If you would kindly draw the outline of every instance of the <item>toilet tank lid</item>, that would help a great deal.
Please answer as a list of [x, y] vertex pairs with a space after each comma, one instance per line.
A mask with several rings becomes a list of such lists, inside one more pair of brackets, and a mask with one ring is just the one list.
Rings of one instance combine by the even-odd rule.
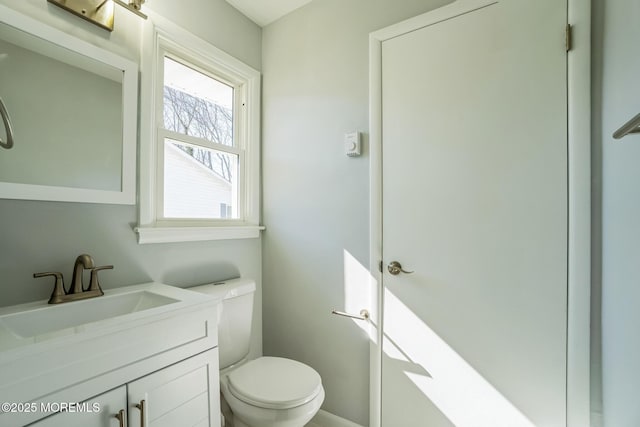
[[191, 287], [187, 289], [211, 295], [220, 299], [229, 299], [255, 292], [256, 288], [255, 282], [253, 279], [243, 278], [237, 278], [224, 281]]

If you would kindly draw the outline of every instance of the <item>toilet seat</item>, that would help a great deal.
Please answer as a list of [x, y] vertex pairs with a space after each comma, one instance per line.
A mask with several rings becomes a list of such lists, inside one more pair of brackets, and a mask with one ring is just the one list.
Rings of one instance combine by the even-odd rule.
[[300, 406], [314, 399], [322, 389], [321, 379], [319, 374], [312, 368], [302, 363], [289, 359], [274, 357], [260, 357], [238, 367], [227, 375], [229, 390], [236, 398], [246, 403], [257, 407], [269, 409], [288, 409]]

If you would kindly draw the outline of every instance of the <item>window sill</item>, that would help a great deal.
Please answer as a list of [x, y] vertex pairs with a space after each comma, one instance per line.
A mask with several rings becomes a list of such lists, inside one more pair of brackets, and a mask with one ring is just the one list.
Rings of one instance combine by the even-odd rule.
[[138, 234], [138, 244], [144, 244], [182, 242], [205, 241], [239, 239], [259, 238], [260, 231], [266, 228], [263, 226], [231, 226], [209, 227], [156, 227], [146, 226], [144, 227], [137, 227], [133, 230]]

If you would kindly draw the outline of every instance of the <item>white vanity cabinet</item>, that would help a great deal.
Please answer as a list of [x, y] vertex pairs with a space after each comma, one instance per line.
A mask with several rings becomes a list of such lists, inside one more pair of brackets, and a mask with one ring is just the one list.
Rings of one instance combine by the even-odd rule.
[[[183, 426], [204, 427], [220, 427], [218, 364], [217, 349], [213, 349], [150, 374], [110, 391], [86, 400], [77, 406], [75, 412], [60, 412], [30, 425], [36, 427], [169, 427]], [[122, 424], [116, 416], [123, 410]]]
[[[127, 417], [122, 427], [203, 426], [220, 427], [217, 336], [218, 300], [208, 295], [156, 283], [149, 283], [104, 291], [105, 295], [94, 299], [62, 304], [53, 308], [44, 301], [17, 306], [0, 308], [0, 402], [16, 402], [16, 410], [0, 411], [0, 426], [75, 427], [120, 427], [120, 421], [113, 417], [122, 409]], [[59, 412], [57, 405], [79, 405], [75, 412]], [[101, 413], [91, 413], [85, 404], [100, 403]], [[26, 404], [31, 411], [24, 411]]]

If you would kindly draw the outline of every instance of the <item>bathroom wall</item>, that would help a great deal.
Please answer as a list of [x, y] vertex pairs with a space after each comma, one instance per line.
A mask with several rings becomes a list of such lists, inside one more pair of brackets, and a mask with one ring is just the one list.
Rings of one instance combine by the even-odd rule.
[[[601, 331], [602, 345], [595, 348], [594, 366], [597, 370], [601, 350], [602, 380], [602, 413], [604, 421], [601, 425], [596, 395], [594, 406], [594, 427], [634, 427], [640, 425], [640, 407], [637, 400], [640, 377], [640, 335], [637, 331], [640, 327], [640, 201], [640, 135], [630, 135], [619, 141], [612, 138], [612, 133], [625, 122], [640, 112], [640, 53], [637, 48], [640, 37], [640, 3], [632, 0], [593, 0], [593, 127], [594, 261], [593, 266], [594, 278], [593, 295], [594, 319], [593, 332], [597, 339]], [[599, 378], [594, 374], [595, 393], [598, 392]], [[602, 330], [598, 322], [601, 297]]]
[[[253, 354], [261, 354], [261, 239], [233, 240], [208, 242], [138, 245], [132, 228], [137, 223], [137, 207], [131, 206], [4, 200], [0, 200], [0, 307], [49, 297], [54, 283], [47, 279], [32, 279], [32, 273], [42, 271], [62, 271], [69, 282], [75, 256], [84, 253], [90, 253], [99, 265], [114, 264], [115, 270], [102, 272], [101, 281], [105, 289], [154, 280], [182, 287], [241, 276], [256, 278], [258, 285], [254, 317], [255, 327]], [[171, 0], [150, 0], [144, 6], [170, 19], [230, 54], [259, 70], [261, 63], [261, 29], [223, 0], [191, 0], [186, 8], [184, 3]], [[138, 62], [142, 19], [116, 6], [115, 29], [111, 34], [42, 0], [0, 0], [0, 3], [96, 45]]]
[[[326, 392], [323, 409], [364, 426], [368, 425], [369, 373], [369, 339], [354, 321], [329, 314], [333, 308], [345, 309], [345, 275], [356, 274], [369, 266], [369, 177], [367, 136], [368, 126], [368, 33], [448, 3], [444, 0], [315, 0], [263, 29], [263, 215], [266, 229], [263, 240], [264, 322], [264, 354], [295, 358], [311, 365], [321, 374]], [[343, 134], [355, 130], [364, 132], [364, 156], [349, 159], [344, 153]]]

